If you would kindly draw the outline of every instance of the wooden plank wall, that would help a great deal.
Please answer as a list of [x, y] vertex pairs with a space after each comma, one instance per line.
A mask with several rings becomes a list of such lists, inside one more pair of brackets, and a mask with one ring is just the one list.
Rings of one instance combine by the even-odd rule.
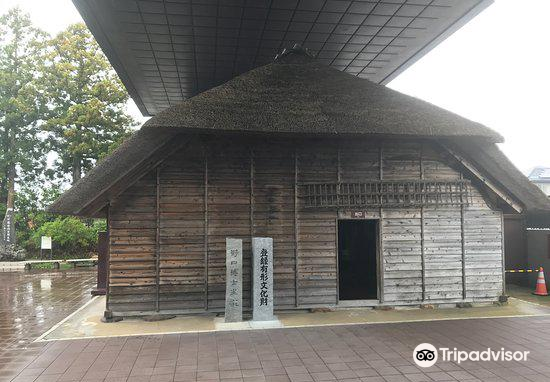
[[294, 252], [295, 241], [294, 234], [294, 147], [283, 141], [277, 146], [261, 142], [253, 147], [253, 176], [254, 194], [253, 235], [259, 237], [272, 237], [274, 248], [274, 286], [274, 304], [281, 308], [293, 308], [296, 302], [295, 287], [295, 274], [296, 264]]
[[108, 309], [121, 312], [130, 310], [147, 311], [154, 311], [156, 299], [156, 260], [155, 256], [156, 214], [155, 208], [156, 200], [155, 173], [149, 173], [123, 193], [122, 197], [111, 203], [109, 217], [110, 242], [109, 283], [109, 304]]
[[465, 208], [464, 215], [465, 276], [466, 298], [481, 300], [494, 297], [502, 294], [503, 284], [502, 258], [503, 254], [503, 238], [502, 215], [500, 211], [491, 210], [479, 192], [474, 192], [471, 205]]
[[193, 152], [187, 151], [185, 156], [172, 156], [165, 161], [161, 167], [159, 175], [160, 217], [160, 275], [160, 299], [159, 308], [164, 310], [177, 309], [183, 306], [189, 309], [202, 309], [204, 305], [204, 296], [205, 288], [204, 277], [205, 273], [204, 266], [204, 155], [199, 145]]
[[208, 309], [219, 309], [225, 306], [225, 278], [226, 274], [225, 265], [225, 241], [227, 237], [239, 238], [243, 240], [243, 307], [250, 306], [251, 253], [250, 236], [250, 153], [249, 146], [224, 140], [207, 141], [208, 161]]
[[[384, 272], [383, 279], [384, 301], [388, 303], [417, 301], [422, 300], [422, 267], [421, 244], [421, 208], [393, 209], [385, 208], [381, 211], [383, 218], [381, 225], [381, 231], [383, 246], [383, 268]], [[382, 145], [382, 180], [421, 179], [420, 158], [421, 147], [419, 142], [403, 142], [397, 145], [385, 141]]]
[[[425, 275], [425, 300], [461, 299], [463, 294], [462, 259], [462, 237], [461, 207], [438, 207], [430, 206], [424, 208], [424, 241]], [[426, 146], [423, 152], [422, 163], [424, 179], [448, 181], [460, 179], [460, 173], [446, 165], [441, 160], [440, 154]]]
[[[344, 140], [337, 143], [325, 140], [250, 140], [208, 137], [200, 139], [171, 156], [157, 169], [149, 173], [124, 192], [110, 207], [111, 248], [109, 309], [117, 312], [154, 311], [223, 310], [225, 288], [225, 237], [243, 238], [243, 295], [245, 307], [250, 307], [250, 237], [269, 236], [274, 238], [275, 266], [274, 270], [275, 304], [277, 309], [337, 304], [337, 211], [305, 209], [296, 193], [296, 183], [369, 181], [374, 179], [395, 180], [405, 179], [452, 180], [462, 177], [430, 143], [415, 141]], [[385, 208], [368, 215], [383, 218], [380, 227], [382, 243], [381, 288], [383, 302], [391, 304], [495, 299], [502, 292], [502, 239], [501, 212], [492, 209], [480, 193], [472, 188], [471, 205], [466, 207]]]
[[[337, 212], [333, 210], [320, 210], [306, 209], [301, 205], [298, 212], [298, 290], [300, 306], [336, 304], [337, 300], [337, 273], [336, 232]], [[306, 144], [301, 144], [297, 149], [298, 183], [309, 183], [336, 182], [338, 169], [337, 146], [329, 141], [314, 140]]]

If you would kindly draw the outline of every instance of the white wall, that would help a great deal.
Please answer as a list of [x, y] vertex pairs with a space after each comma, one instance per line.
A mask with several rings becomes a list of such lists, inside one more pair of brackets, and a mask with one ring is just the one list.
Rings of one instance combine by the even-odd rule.
[[550, 196], [550, 183], [535, 183], [546, 195]]

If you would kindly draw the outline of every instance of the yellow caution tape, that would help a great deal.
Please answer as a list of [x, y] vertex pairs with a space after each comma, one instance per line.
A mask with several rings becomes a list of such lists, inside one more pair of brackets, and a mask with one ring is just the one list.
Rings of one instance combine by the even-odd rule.
[[505, 270], [505, 272], [510, 273], [523, 273], [528, 272], [526, 273], [534, 272], [538, 272], [538, 269], [533, 270], [529, 269], [525, 270], [521, 269], [519, 270]]

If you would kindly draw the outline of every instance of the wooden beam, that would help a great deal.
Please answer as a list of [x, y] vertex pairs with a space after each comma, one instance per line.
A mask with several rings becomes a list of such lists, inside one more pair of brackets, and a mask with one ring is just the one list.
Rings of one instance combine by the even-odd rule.
[[[420, 209], [421, 225], [421, 267], [422, 297], [423, 303], [426, 299], [426, 270], [425, 247], [425, 224], [424, 215], [425, 211], [424, 204], [423, 202]], [[424, 143], [421, 143], [419, 164], [420, 166], [420, 179], [423, 180], [425, 179], [425, 175], [423, 162], [424, 156]], [[423, 198], [423, 196], [420, 197]]]
[[[379, 276], [380, 302], [383, 303], [384, 301], [384, 250], [383, 227], [384, 222], [383, 217], [383, 209], [381, 206], [379, 209], [379, 222], [380, 220], [379, 229], [380, 242], [379, 249], [379, 256], [380, 260], [379, 269]], [[381, 140], [379, 148], [379, 180], [383, 180], [383, 143]], [[382, 206], [382, 196], [380, 192], [380, 203]]]
[[111, 212], [112, 208], [110, 202], [106, 208], [107, 216], [106, 220], [107, 226], [108, 243], [107, 250], [107, 267], [106, 276], [107, 280], [106, 285], [106, 310], [110, 310], [110, 280], [111, 258]]
[[[506, 285], [505, 274], [506, 276], [505, 267], [505, 238], [504, 233], [505, 235], [504, 226], [504, 215], [501, 211], [501, 246], [502, 257], [501, 261], [502, 267], [502, 295], [505, 296], [506, 294]], [[550, 235], [549, 237], [549, 246], [550, 244]], [[524, 236], [526, 237], [525, 233]]]
[[382, 142], [380, 143], [379, 152], [379, 180], [383, 180], [383, 151]]
[[204, 210], [204, 234], [203, 238], [204, 252], [204, 309], [208, 311], [208, 291], [209, 279], [208, 281], [209, 268], [208, 259], [209, 261], [208, 250], [208, 227], [209, 223], [208, 218], [208, 150], [206, 146], [204, 148]]
[[294, 152], [294, 212], [294, 264], [294, 273], [295, 301], [295, 306], [298, 307], [300, 303], [299, 300], [299, 280], [298, 241], [299, 234], [298, 227], [298, 210], [299, 206], [298, 201], [298, 183], [299, 179], [298, 166], [298, 151], [296, 146]]
[[250, 297], [250, 304], [252, 308], [254, 294], [253, 296], [252, 263], [252, 242], [254, 235], [254, 208], [255, 192], [254, 194], [255, 167], [254, 152], [252, 147], [249, 152], [250, 158], [250, 197], [249, 201], [250, 207], [250, 214], [249, 218], [250, 230], [250, 257], [251, 255], [250, 275], [251, 275], [249, 291]]
[[[460, 208], [461, 230], [461, 253], [462, 275], [462, 294], [464, 300], [467, 296], [466, 289], [466, 261], [465, 238], [465, 218], [464, 205], [465, 204], [461, 203]], [[459, 178], [463, 179], [463, 174], [461, 173]]]
[[337, 203], [335, 225], [336, 223], [335, 247], [336, 249], [335, 254], [336, 276], [336, 304], [340, 303], [339, 302], [339, 288], [340, 290], [339, 279], [340, 281], [339, 274], [340, 271], [339, 266], [339, 246], [338, 239], [339, 235], [338, 228], [338, 213], [340, 205], [340, 198], [341, 176], [341, 156], [340, 141], [338, 141], [337, 152], [337, 182], [336, 189]]
[[472, 164], [465, 158], [446, 145], [442, 143], [440, 144], [461, 164], [474, 175], [486, 186], [509, 205], [512, 208], [518, 213], [522, 213], [523, 209], [522, 205], [509, 196], [497, 186], [490, 180], [486, 177]]
[[337, 151], [337, 186], [336, 190], [337, 198], [337, 205], [340, 206], [340, 186], [342, 181], [341, 172], [341, 152], [340, 145], [338, 142]]
[[160, 165], [156, 169], [156, 209], [155, 207], [156, 215], [156, 220], [155, 243], [155, 275], [156, 293], [155, 306], [157, 313], [160, 309], [160, 215], [161, 217], [160, 210]]

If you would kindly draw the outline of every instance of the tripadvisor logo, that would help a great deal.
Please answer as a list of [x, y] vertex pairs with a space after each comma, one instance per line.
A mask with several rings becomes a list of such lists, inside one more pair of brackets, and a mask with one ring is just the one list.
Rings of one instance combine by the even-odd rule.
[[441, 361], [450, 361], [459, 363], [466, 361], [527, 361], [527, 357], [530, 352], [528, 351], [510, 351], [503, 348], [499, 350], [493, 350], [489, 348], [482, 351], [465, 351], [457, 350], [457, 348], [452, 349], [448, 348], [441, 348], [437, 349], [432, 345], [428, 343], [422, 343], [415, 348], [413, 354], [413, 359], [416, 364], [421, 367], [432, 367], [438, 360], [439, 353], [441, 356]]
[[417, 346], [414, 350], [413, 355], [414, 362], [421, 367], [430, 367], [434, 365], [437, 361], [438, 357], [438, 353], [436, 348], [432, 345], [428, 343], [422, 343]]

